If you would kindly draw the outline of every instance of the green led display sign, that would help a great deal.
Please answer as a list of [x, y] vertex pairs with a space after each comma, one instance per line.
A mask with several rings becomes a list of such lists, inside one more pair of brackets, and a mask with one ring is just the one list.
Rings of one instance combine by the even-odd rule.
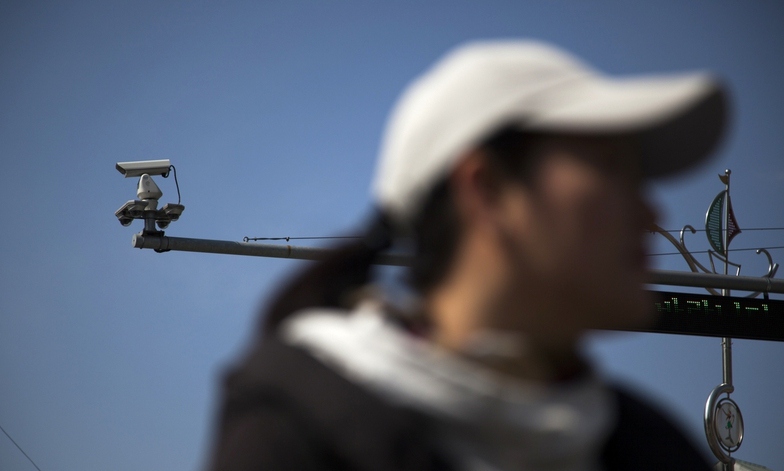
[[635, 331], [677, 334], [779, 341], [784, 341], [784, 300], [770, 300], [753, 298], [713, 296], [689, 293], [653, 292], [655, 296], [654, 308], [659, 315], [657, 323], [649, 329], [637, 329]]

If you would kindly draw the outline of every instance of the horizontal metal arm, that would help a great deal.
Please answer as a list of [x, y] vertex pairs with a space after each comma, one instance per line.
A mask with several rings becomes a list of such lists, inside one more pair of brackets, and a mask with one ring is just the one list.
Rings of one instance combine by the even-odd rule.
[[699, 273], [680, 271], [658, 270], [649, 271], [648, 283], [658, 285], [681, 286], [724, 289], [755, 292], [784, 293], [784, 281], [765, 277], [754, 277]]
[[[277, 244], [264, 244], [217, 240], [185, 238], [162, 236], [139, 234], [135, 234], [132, 241], [133, 247], [143, 249], [153, 249], [159, 252], [174, 251], [180, 251], [278, 258], [285, 258], [305, 260], [319, 260], [327, 257], [332, 249], [324, 248], [296, 246]], [[404, 254], [382, 253], [376, 259], [376, 264], [396, 266], [405, 266], [409, 265], [410, 256]]]
[[[204, 239], [183, 238], [140, 234], [134, 234], [133, 239], [133, 247], [152, 249], [159, 251], [181, 251], [296, 259], [309, 260], [317, 260], [325, 258], [331, 251], [330, 249], [276, 244], [264, 244]], [[706, 288], [706, 287], [755, 292], [784, 293], [784, 281], [770, 278], [722, 275], [675, 271], [664, 271], [656, 270], [649, 273], [648, 283], [658, 285], [682, 286]], [[375, 262], [382, 265], [405, 266], [409, 264], [410, 256], [403, 254], [381, 253]]]

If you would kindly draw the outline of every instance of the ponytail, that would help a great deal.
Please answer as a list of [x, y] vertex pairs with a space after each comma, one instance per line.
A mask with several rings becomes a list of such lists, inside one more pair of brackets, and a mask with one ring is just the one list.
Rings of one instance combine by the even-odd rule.
[[387, 218], [380, 212], [374, 217], [362, 238], [336, 247], [328, 256], [306, 269], [286, 284], [263, 312], [263, 327], [265, 332], [274, 332], [284, 319], [296, 312], [310, 307], [343, 308], [351, 293], [368, 282], [370, 277], [370, 268], [379, 252], [391, 246], [392, 238], [392, 230]]

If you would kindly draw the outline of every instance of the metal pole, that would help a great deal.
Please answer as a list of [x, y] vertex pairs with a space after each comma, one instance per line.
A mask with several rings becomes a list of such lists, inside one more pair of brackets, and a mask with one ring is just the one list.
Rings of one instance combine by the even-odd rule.
[[722, 337], [722, 355], [723, 377], [723, 383], [732, 386], [732, 339], [727, 337]]
[[[133, 247], [143, 249], [153, 249], [157, 251], [179, 251], [296, 259], [307, 260], [321, 260], [330, 253], [331, 249], [277, 244], [264, 244], [217, 240], [186, 238], [139, 234], [134, 234], [132, 241]], [[649, 272], [647, 283], [657, 285], [663, 285], [697, 287], [727, 288], [745, 291], [777, 293], [784, 294], [784, 280], [780, 280], [760, 277], [732, 276], [673, 271], [658, 270]], [[405, 266], [410, 264], [411, 256], [399, 253], [381, 253], [375, 263], [382, 265]]]
[[754, 277], [710, 274], [662, 270], [653, 270], [648, 273], [648, 284], [708, 288], [726, 288], [744, 291], [776, 293], [784, 294], [784, 281], [765, 277]]
[[[132, 242], [134, 247], [142, 249], [153, 249], [159, 252], [172, 251], [179, 251], [252, 256], [278, 258], [285, 258], [305, 260], [320, 260], [325, 258], [331, 253], [331, 249], [277, 244], [264, 244], [217, 240], [185, 238], [139, 234], [134, 234]], [[398, 266], [406, 266], [410, 264], [410, 257], [404, 254], [382, 253], [377, 257], [376, 264]]]
[[[724, 216], [722, 237], [724, 250], [724, 275], [728, 275], [729, 261], [728, 257], [729, 253], [728, 247], [729, 243], [729, 221], [730, 215], [729, 211], [730, 205], [730, 170], [726, 168], [725, 173], [726, 178], [725, 183], [725, 196], [723, 206], [723, 212]], [[728, 387], [726, 391], [727, 397], [734, 391], [734, 387], [732, 383], [732, 340], [728, 337], [722, 337], [722, 361], [723, 383]], [[729, 462], [724, 462], [722, 466], [724, 471], [731, 471], [734, 467], [734, 460], [730, 457]], [[730, 296], [730, 289], [724, 287], [722, 290], [722, 296]]]

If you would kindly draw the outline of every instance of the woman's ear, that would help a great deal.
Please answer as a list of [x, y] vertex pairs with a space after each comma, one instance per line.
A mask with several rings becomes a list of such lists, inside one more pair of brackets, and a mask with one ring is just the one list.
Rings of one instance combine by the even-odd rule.
[[467, 152], [453, 171], [449, 179], [455, 207], [462, 223], [480, 222], [492, 216], [500, 201], [504, 180], [492, 166], [485, 151], [478, 149]]

